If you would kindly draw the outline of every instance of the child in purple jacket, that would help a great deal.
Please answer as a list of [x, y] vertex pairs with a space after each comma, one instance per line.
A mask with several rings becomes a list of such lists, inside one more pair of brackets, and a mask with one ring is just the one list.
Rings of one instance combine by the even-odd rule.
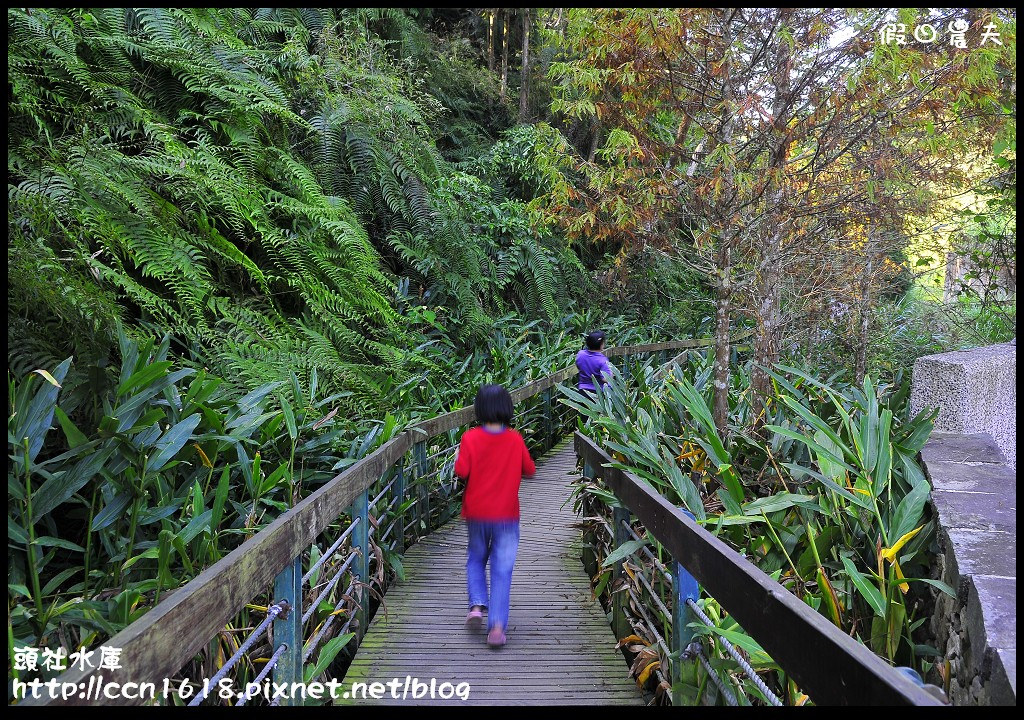
[[578, 370], [578, 387], [581, 392], [588, 395], [593, 394], [595, 387], [595, 381], [603, 386], [607, 384], [607, 377], [612, 376], [612, 369], [607, 357], [602, 353], [605, 343], [605, 332], [596, 329], [585, 337], [586, 347], [580, 350], [576, 358], [576, 363]]

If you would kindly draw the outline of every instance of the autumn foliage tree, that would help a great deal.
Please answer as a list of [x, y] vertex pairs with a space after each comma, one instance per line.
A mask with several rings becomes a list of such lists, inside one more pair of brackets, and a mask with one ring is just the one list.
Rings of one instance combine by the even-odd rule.
[[760, 429], [770, 388], [766, 370], [779, 361], [783, 340], [802, 308], [822, 308], [840, 298], [858, 318], [856, 374], [863, 376], [866, 321], [879, 284], [909, 241], [905, 218], [920, 215], [969, 182], [961, 158], [985, 145], [1005, 120], [1006, 66], [1012, 67], [1012, 24], [1002, 46], [986, 48], [976, 43], [989, 16], [973, 15], [965, 49], [939, 45], [914, 48], [881, 42], [881, 29], [889, 22], [948, 24], [958, 13], [895, 17], [891, 11], [795, 8], [757, 9], [682, 9], [573, 10], [569, 16], [565, 57], [550, 68], [558, 89], [551, 109], [570, 118], [594, 117], [607, 130], [593, 160], [581, 154], [566, 160], [582, 180], [552, 197], [548, 209], [575, 241], [613, 243], [622, 257], [652, 244], [709, 276], [716, 292], [714, 418], [720, 435], [728, 430], [729, 328], [737, 313], [751, 317], [755, 325], [752, 430]]

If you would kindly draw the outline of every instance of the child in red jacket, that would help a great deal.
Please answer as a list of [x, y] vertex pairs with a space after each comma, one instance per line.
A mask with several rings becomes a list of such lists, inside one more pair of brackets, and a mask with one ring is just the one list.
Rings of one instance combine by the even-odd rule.
[[[519, 541], [519, 506], [518, 493], [521, 477], [535, 474], [535, 467], [521, 435], [509, 427], [513, 413], [511, 395], [501, 385], [485, 385], [480, 388], [474, 403], [476, 418], [480, 425], [469, 430], [462, 436], [454, 470], [456, 475], [467, 480], [462, 511], [468, 530], [467, 579], [469, 610], [466, 622], [467, 629], [473, 630], [481, 628], [484, 609], [488, 611], [488, 643], [492, 648], [505, 645], [509, 611], [511, 578]], [[484, 567], [490, 562], [490, 591], [489, 595]]]

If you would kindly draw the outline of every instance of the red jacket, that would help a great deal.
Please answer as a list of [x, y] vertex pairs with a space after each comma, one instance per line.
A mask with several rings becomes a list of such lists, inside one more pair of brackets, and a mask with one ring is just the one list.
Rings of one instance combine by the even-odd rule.
[[530, 456], [522, 436], [516, 431], [508, 428], [499, 433], [492, 433], [479, 426], [467, 431], [461, 438], [459, 450], [454, 468], [455, 474], [468, 480], [463, 502], [462, 518], [476, 520], [518, 520], [520, 515], [518, 494], [521, 477], [535, 474], [535, 465]]

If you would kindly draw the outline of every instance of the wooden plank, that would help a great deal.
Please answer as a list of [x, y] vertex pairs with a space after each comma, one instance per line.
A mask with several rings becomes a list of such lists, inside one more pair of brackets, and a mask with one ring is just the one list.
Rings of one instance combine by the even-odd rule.
[[608, 466], [612, 461], [593, 441], [576, 432], [575, 445], [578, 454], [603, 477], [606, 484], [656, 538], [706, 589], [799, 685], [817, 704], [894, 705], [941, 705], [939, 701], [857, 641], [848, 636], [723, 542], [678, 510], [648, 484], [634, 475]]
[[[521, 485], [520, 549], [512, 582], [511, 611], [507, 645], [497, 650], [486, 647], [484, 631], [468, 633], [463, 626], [466, 609], [465, 572], [465, 529], [457, 520], [409, 550], [405, 558], [406, 580], [393, 586], [383, 600], [388, 613], [377, 612], [345, 678], [346, 685], [354, 681], [385, 681], [405, 675], [471, 684], [470, 700], [493, 704], [618, 703], [640, 704], [641, 698], [601, 608], [594, 598], [580, 558], [580, 530], [571, 526], [579, 519], [565, 503], [576, 461], [568, 444], [538, 463], [538, 474]], [[375, 703], [402, 704], [401, 699], [383, 698]]]
[[[679, 350], [705, 347], [714, 345], [714, 338], [704, 338], [700, 339], [678, 340], [628, 346], [607, 348], [603, 353], [609, 357], [661, 351], [666, 350]], [[746, 330], [730, 338], [730, 344], [733, 344], [752, 335], [754, 330]]]

